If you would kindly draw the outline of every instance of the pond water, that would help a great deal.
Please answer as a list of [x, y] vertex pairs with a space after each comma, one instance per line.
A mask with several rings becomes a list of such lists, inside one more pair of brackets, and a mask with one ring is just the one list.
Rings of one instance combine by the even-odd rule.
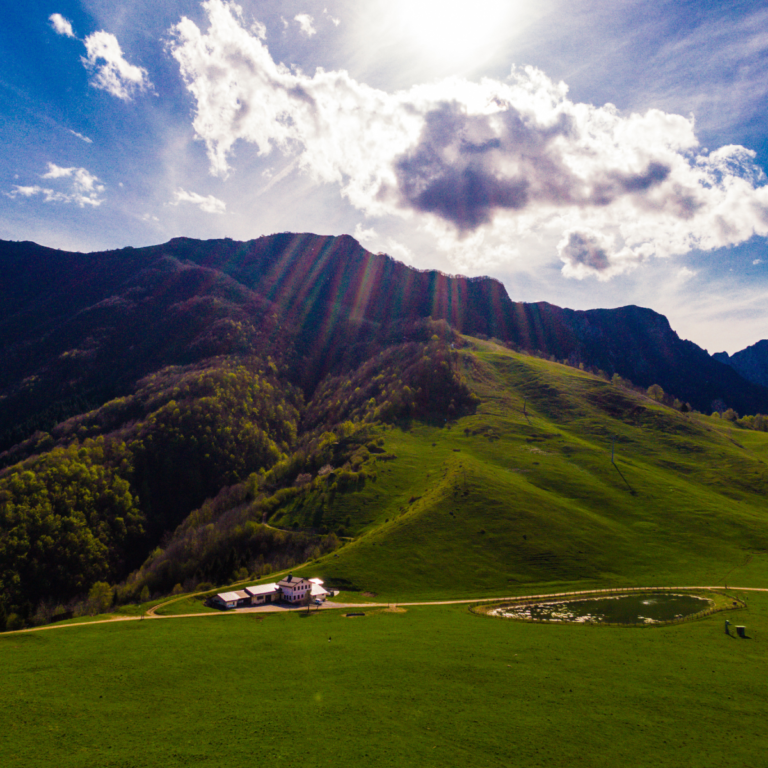
[[682, 594], [650, 593], [544, 601], [533, 603], [503, 605], [489, 611], [490, 615], [508, 618], [552, 622], [630, 624], [653, 624], [666, 622], [693, 615], [707, 609], [713, 603], [705, 598]]

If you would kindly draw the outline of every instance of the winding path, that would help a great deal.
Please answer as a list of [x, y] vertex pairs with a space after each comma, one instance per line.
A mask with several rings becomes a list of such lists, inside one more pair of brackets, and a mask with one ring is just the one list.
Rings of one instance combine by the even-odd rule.
[[[576, 595], [676, 590], [721, 590], [747, 592], [768, 592], [768, 588], [743, 587], [722, 585], [720, 586], [671, 586], [608, 588], [537, 594], [449, 600], [404, 602], [339, 603], [327, 601], [314, 609], [325, 610], [352, 609], [468, 604], [509, 600], [536, 600], [546, 598], [556, 598]], [[158, 609], [168, 606], [180, 600], [186, 599], [204, 593], [194, 593], [177, 597], [157, 604], [139, 616], [115, 616], [111, 618], [65, 624], [61, 623], [1, 633], [0, 637], [8, 635], [105, 624], [128, 621], [213, 617], [249, 613], [264, 613], [293, 612], [305, 610], [306, 606], [287, 606], [276, 604], [245, 608], [238, 608], [225, 611], [164, 615], [156, 613]]]

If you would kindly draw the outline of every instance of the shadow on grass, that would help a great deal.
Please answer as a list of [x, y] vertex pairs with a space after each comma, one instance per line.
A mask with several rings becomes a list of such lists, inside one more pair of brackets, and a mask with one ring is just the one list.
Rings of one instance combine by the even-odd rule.
[[637, 492], [632, 488], [619, 468], [614, 462], [613, 465], [616, 470], [626, 485], [632, 495], [637, 495]]

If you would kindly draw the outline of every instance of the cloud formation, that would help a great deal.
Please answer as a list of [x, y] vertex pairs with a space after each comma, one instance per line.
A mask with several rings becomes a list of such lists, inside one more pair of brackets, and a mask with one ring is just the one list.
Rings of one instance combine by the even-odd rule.
[[82, 208], [86, 206], [98, 207], [104, 200], [100, 195], [105, 191], [105, 187], [96, 176], [92, 174], [84, 168], [72, 167], [65, 168], [49, 162], [47, 165], [48, 171], [40, 177], [47, 180], [68, 180], [67, 188], [64, 192], [59, 184], [59, 189], [37, 185], [29, 186], [14, 185], [13, 191], [4, 194], [12, 198], [21, 197], [30, 198], [41, 194], [45, 202], [54, 202], [73, 203]]
[[98, 30], [84, 39], [87, 56], [80, 59], [93, 76], [91, 83], [94, 87], [103, 90], [124, 101], [129, 101], [134, 93], [144, 91], [152, 87], [146, 69], [130, 64], [124, 57], [117, 39], [113, 34]]
[[174, 201], [171, 205], [178, 205], [179, 203], [186, 202], [198, 205], [201, 210], [207, 213], [222, 214], [226, 213], [226, 203], [223, 201], [211, 195], [203, 196], [197, 193], [186, 191], [182, 189], [177, 189], [174, 194]]
[[[86, 50], [86, 56], [81, 56], [81, 62], [92, 74], [91, 85], [125, 101], [129, 101], [134, 93], [151, 89], [152, 85], [146, 69], [131, 64], [125, 59], [117, 38], [112, 34], [105, 31], [97, 31], [82, 40]], [[77, 39], [73, 31], [71, 22], [60, 14], [54, 13], [48, 18], [57, 34]], [[77, 136], [89, 140], [72, 131]]]
[[48, 18], [54, 29], [58, 34], [73, 38], [75, 37], [71, 22], [60, 14], [58, 13], [54, 13]]
[[304, 74], [274, 62], [261, 35], [246, 28], [239, 6], [224, 0], [207, 0], [203, 4], [210, 25], [205, 33], [187, 17], [174, 27], [170, 49], [196, 102], [195, 131], [205, 142], [212, 173], [227, 176], [237, 142], [255, 143], [261, 156], [277, 150], [296, 159], [300, 168], [318, 181], [339, 183], [342, 195], [368, 216], [418, 217], [447, 243], [455, 244], [489, 231], [510, 239], [544, 231], [562, 234], [557, 250], [566, 276], [608, 278], [632, 269], [649, 257], [682, 254], [695, 248], [709, 250], [742, 242], [755, 234], [768, 236], [768, 186], [749, 149], [731, 145], [710, 153], [699, 147], [692, 119], [652, 109], [643, 114], [623, 114], [610, 104], [599, 107], [570, 101], [566, 84], [556, 83], [535, 68], [514, 69], [506, 82], [487, 78], [476, 83], [454, 78], [390, 94], [358, 82], [343, 71]]
[[314, 26], [314, 21], [313, 17], [305, 13], [295, 15], [294, 20], [298, 22], [302, 33], [308, 37], [310, 37], [316, 34], [316, 30]]
[[323, 12], [334, 25], [334, 26], [338, 27], [342, 21], [338, 18], [334, 17], [329, 13], [327, 8], [324, 8]]
[[92, 139], [82, 134], [71, 129], [67, 129], [69, 133], [73, 135], [81, 140], [86, 143], [90, 144], [94, 143]]

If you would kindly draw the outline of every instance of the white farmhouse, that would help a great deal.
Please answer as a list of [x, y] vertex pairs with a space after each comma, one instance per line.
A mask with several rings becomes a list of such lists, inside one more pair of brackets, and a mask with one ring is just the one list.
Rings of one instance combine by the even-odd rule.
[[307, 579], [299, 577], [295, 577], [289, 574], [286, 578], [277, 583], [282, 593], [282, 598], [285, 602], [292, 603], [299, 603], [303, 601], [307, 594], [311, 594], [313, 583]]
[[211, 602], [214, 606], [224, 609], [229, 609], [262, 605], [283, 601], [294, 605], [301, 604], [309, 594], [312, 599], [324, 601], [331, 593], [324, 589], [322, 580], [318, 578], [307, 579], [290, 575], [278, 583], [249, 586], [242, 590], [220, 593], [211, 598]]

